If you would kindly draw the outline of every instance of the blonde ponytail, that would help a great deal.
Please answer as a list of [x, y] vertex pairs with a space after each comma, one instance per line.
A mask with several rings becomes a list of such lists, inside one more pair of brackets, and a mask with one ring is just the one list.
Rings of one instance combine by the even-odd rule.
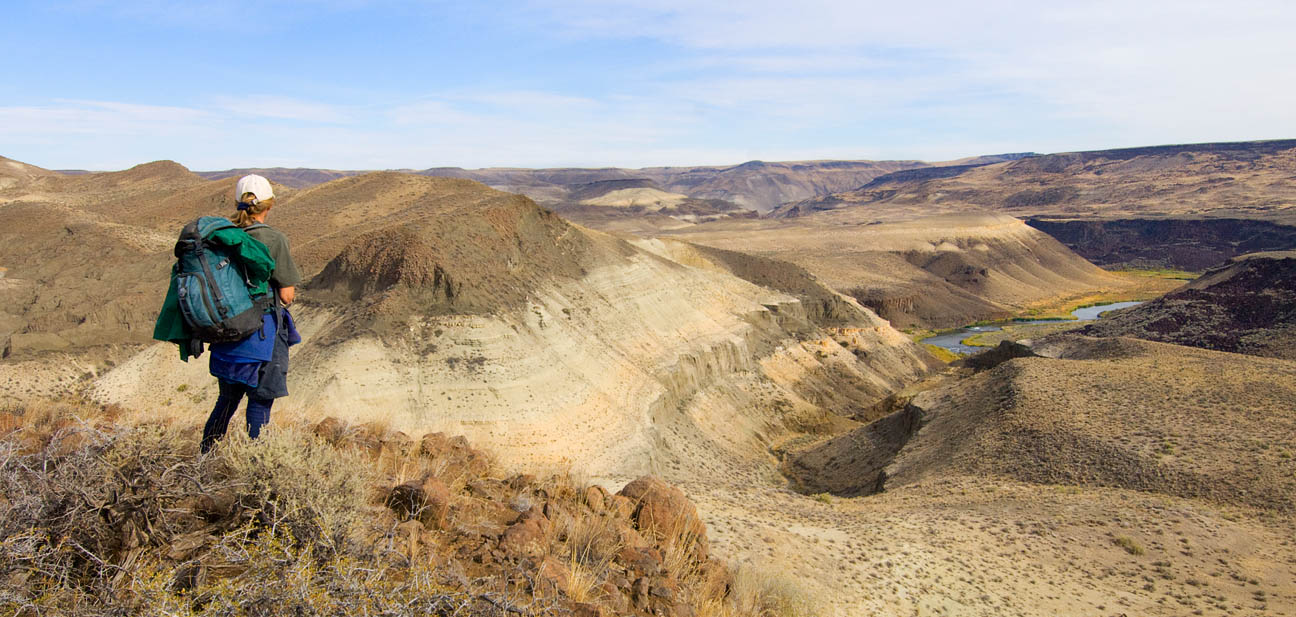
[[244, 228], [250, 226], [255, 222], [254, 217], [263, 213], [274, 205], [274, 197], [256, 203], [252, 203], [255, 199], [255, 195], [251, 193], [244, 193], [240, 198], [240, 207], [244, 204], [251, 204], [245, 208], [239, 208], [231, 219], [237, 227]]

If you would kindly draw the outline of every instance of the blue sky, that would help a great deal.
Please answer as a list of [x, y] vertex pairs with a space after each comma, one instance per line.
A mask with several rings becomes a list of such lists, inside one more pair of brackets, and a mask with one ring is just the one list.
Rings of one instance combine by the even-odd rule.
[[1062, 3], [932, 0], [924, 3], [758, 0], [720, 3], [680, 0], [516, 0], [496, 2], [357, 0], [179, 2], [120, 0], [8, 0], [3, 7], [6, 35], [0, 38], [0, 155], [51, 168], [119, 169], [164, 157], [198, 170], [251, 166], [294, 166], [357, 169], [508, 166], [621, 166], [731, 164], [753, 159], [943, 159], [1010, 151], [1045, 152], [1171, 143], [1296, 137], [1296, 5], [1287, 1], [1099, 0]]

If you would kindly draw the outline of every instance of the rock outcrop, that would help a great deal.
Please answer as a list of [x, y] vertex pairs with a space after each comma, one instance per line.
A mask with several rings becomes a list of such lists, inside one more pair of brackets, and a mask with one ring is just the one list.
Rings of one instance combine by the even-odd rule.
[[1219, 265], [1227, 260], [1247, 253], [1296, 249], [1296, 227], [1260, 220], [1229, 218], [1194, 219], [1180, 218], [1158, 219], [1125, 218], [1105, 220], [1033, 217], [1027, 220], [1027, 224], [1047, 233], [1093, 263], [1104, 266], [1151, 267], [1180, 269], [1197, 272]]
[[1291, 359], [1296, 359], [1296, 251], [1251, 254], [1235, 258], [1162, 298], [1115, 313], [1086, 327], [1084, 332], [1096, 336], [1127, 336], [1217, 350]]

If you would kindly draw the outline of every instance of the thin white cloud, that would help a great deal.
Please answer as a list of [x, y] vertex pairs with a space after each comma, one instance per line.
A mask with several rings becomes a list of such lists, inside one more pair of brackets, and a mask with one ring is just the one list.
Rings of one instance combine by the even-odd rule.
[[[337, 105], [309, 97], [214, 97], [203, 107], [187, 108], [95, 101], [56, 101], [42, 105], [0, 107], [0, 140], [54, 153], [53, 141], [116, 136], [111, 154], [123, 166], [152, 158], [190, 156], [184, 163], [198, 168], [264, 164], [340, 167], [623, 165], [722, 163], [758, 158], [951, 158], [1007, 150], [1049, 151], [1175, 142], [1296, 137], [1296, 84], [1288, 79], [1296, 53], [1296, 6], [1284, 1], [1096, 1], [1064, 4], [997, 0], [887, 4], [822, 0], [703, 3], [681, 0], [526, 0], [522, 11], [500, 10], [500, 19], [516, 19], [518, 31], [578, 43], [592, 38], [652, 44], [667, 51], [659, 62], [638, 60], [623, 74], [592, 75], [596, 87], [528, 88], [493, 83], [489, 74], [472, 87], [437, 88], [365, 105]], [[248, 153], [236, 137], [253, 130], [270, 146]], [[128, 10], [165, 13], [172, 4], [145, 1]], [[559, 78], [582, 68], [577, 59], [552, 69]], [[81, 166], [82, 162], [38, 159], [43, 166]]]
[[[1148, 140], [1195, 140], [1296, 135], [1296, 83], [1288, 79], [1296, 53], [1296, 6], [1284, 0], [1242, 0], [1231, 2], [1146, 0], [1139, 2], [1100, 0], [1081, 3], [1044, 3], [1015, 0], [953, 1], [910, 3], [751, 0], [741, 3], [698, 3], [686, 0], [553, 0], [534, 3], [546, 10], [555, 28], [572, 38], [650, 37], [697, 54], [699, 64], [725, 65], [768, 74], [762, 85], [731, 76], [717, 80], [679, 81], [677, 90], [693, 90], [717, 105], [738, 105], [763, 98], [823, 113], [822, 98], [838, 90], [867, 103], [861, 83], [895, 103], [940, 102], [935, 97], [966, 97], [983, 94], [1031, 100], [1039, 112], [1109, 124], [1108, 134]], [[841, 86], [804, 89], [807, 73], [841, 78]], [[909, 70], [929, 78], [919, 91], [910, 90]], [[838, 70], [814, 71], [813, 67], [825, 57], [837, 59]], [[888, 71], [887, 62], [915, 56], [922, 60]]]
[[15, 138], [25, 136], [49, 136], [94, 134], [112, 136], [139, 134], [159, 134], [201, 126], [211, 117], [208, 112], [184, 107], [148, 105], [111, 101], [57, 100], [50, 105], [0, 107], [0, 136]]

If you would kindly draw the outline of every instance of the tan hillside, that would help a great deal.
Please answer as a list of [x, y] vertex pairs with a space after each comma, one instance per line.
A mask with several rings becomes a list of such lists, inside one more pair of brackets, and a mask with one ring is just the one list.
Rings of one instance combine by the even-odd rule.
[[0, 282], [0, 335], [5, 338], [5, 356], [53, 350], [66, 350], [106, 344], [139, 343], [150, 341], [153, 319], [160, 304], [159, 281], [165, 281], [172, 259], [168, 256], [175, 239], [154, 230], [132, 226], [57, 204], [33, 202], [11, 202], [0, 206], [0, 267], [6, 268]]
[[55, 172], [0, 156], [0, 195], [12, 194], [17, 190], [31, 182], [35, 179], [58, 175]]
[[821, 562], [834, 564], [833, 578], [861, 586], [860, 603], [881, 614], [939, 613], [1001, 615], [1178, 614], [1276, 614], [1296, 609], [1296, 555], [1289, 540], [1296, 487], [1291, 462], [1296, 450], [1296, 420], [1290, 402], [1296, 395], [1296, 363], [1127, 339], [1096, 339], [1067, 335], [1036, 346], [1047, 357], [1017, 358], [975, 375], [954, 375], [912, 399], [907, 407], [868, 426], [789, 454], [783, 469], [804, 493], [825, 492], [809, 502], [788, 501], [786, 507], [815, 513], [817, 524], [786, 531], [776, 522], [762, 528], [772, 553], [804, 564], [797, 575], [814, 577]]
[[1129, 339], [1097, 339], [1061, 334], [1037, 345], [1036, 351], [1048, 357], [1011, 359], [994, 368], [917, 395], [905, 410], [793, 458], [788, 469], [812, 491], [818, 485], [835, 492], [867, 494], [921, 481], [958, 476], [998, 477], [1033, 483], [1116, 487], [1287, 512], [1296, 507], [1296, 479], [1289, 473], [1290, 450], [1296, 447], [1296, 420], [1289, 402], [1296, 399], [1296, 365], [1282, 360], [1259, 359]]
[[[312, 418], [327, 414], [384, 422], [402, 430], [442, 430], [470, 435], [511, 464], [556, 468], [576, 461], [599, 478], [627, 478], [651, 471], [673, 478], [750, 478], [771, 474], [769, 442], [796, 434], [831, 429], [929, 370], [931, 356], [856, 303], [822, 288], [784, 286], [790, 293], [744, 280], [705, 257], [683, 264], [666, 251], [644, 248], [571, 224], [524, 197], [495, 191], [472, 181], [383, 172], [345, 178], [297, 192], [285, 189], [269, 221], [292, 238], [295, 256], [310, 280], [297, 313], [307, 340], [294, 352], [293, 397], [278, 409]], [[13, 202], [1, 207], [15, 233], [41, 234], [43, 254], [22, 254], [12, 241], [6, 303], [15, 363], [7, 368], [7, 396], [21, 399], [52, 359], [40, 354], [120, 342], [145, 342], [164, 289], [174, 226], [199, 214], [225, 214], [230, 180], [204, 181], [173, 164], [156, 163], [121, 172], [61, 178], [60, 206]], [[99, 399], [136, 408], [163, 400], [176, 413], [200, 413], [211, 404], [212, 388], [202, 360], [182, 366], [168, 345], [152, 345], [88, 384]], [[89, 220], [81, 238], [64, 232], [68, 220]], [[26, 284], [50, 275], [57, 270], [58, 286]], [[831, 299], [831, 321], [822, 304], [807, 306], [817, 296]], [[106, 368], [90, 357], [90, 378]], [[178, 383], [189, 383], [188, 395], [176, 396]], [[122, 267], [94, 268], [106, 258]], [[64, 220], [40, 215], [56, 209]]]
[[834, 289], [857, 299], [899, 328], [914, 325], [930, 328], [955, 327], [980, 320], [1008, 318], [1031, 306], [1090, 290], [1120, 288], [1128, 284], [1088, 263], [1050, 237], [1009, 216], [993, 215], [935, 217], [906, 222], [876, 224], [866, 218], [861, 221], [856, 212], [846, 211], [796, 219], [716, 223], [661, 233], [691, 242], [788, 261], [801, 266]]
[[687, 194], [671, 193], [651, 188], [629, 188], [615, 190], [598, 197], [582, 200], [580, 205], [616, 207], [624, 208], [633, 207], [640, 207], [648, 211], [653, 211], [680, 206], [688, 198]]

